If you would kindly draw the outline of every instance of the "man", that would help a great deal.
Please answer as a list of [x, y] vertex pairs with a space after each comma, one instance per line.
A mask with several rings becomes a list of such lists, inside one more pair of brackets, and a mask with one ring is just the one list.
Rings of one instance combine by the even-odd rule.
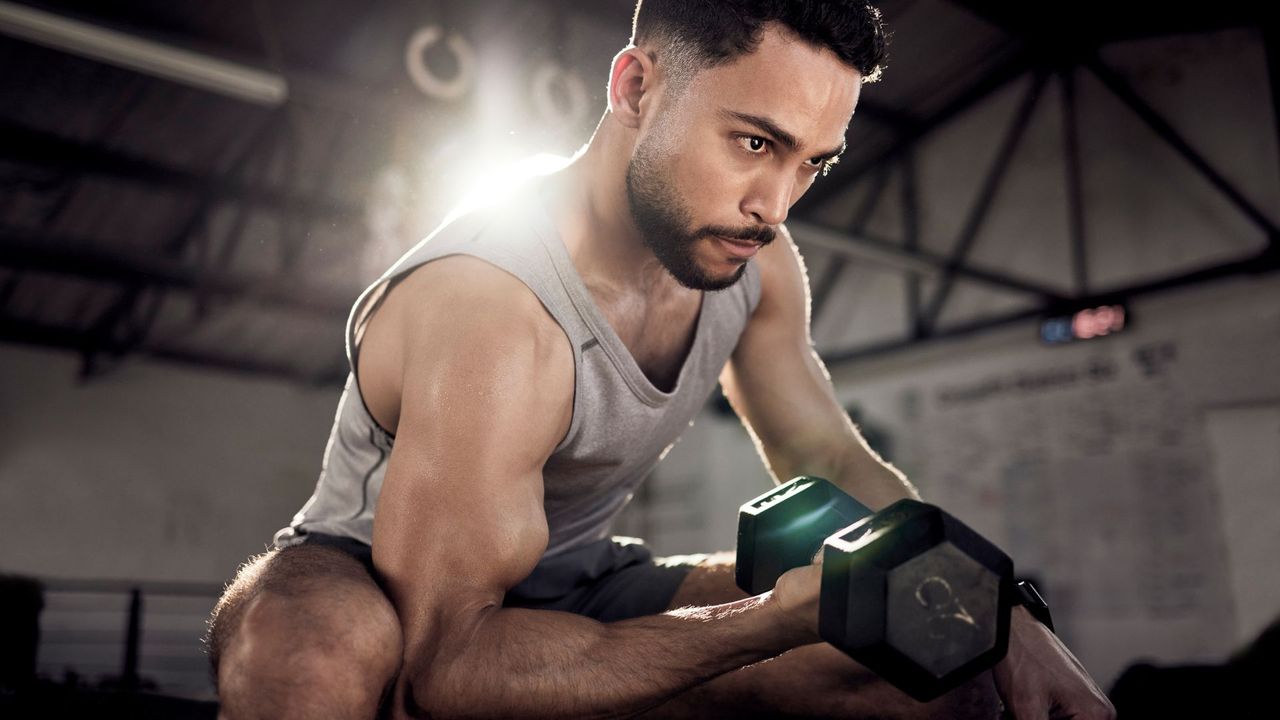
[[225, 717], [400, 717], [805, 716], [828, 717], [993, 717], [999, 710], [993, 686], [1018, 718], [1111, 717], [1110, 705], [1067, 650], [1022, 609], [1015, 610], [1009, 657], [993, 673], [928, 705], [917, 704], [826, 644], [816, 635], [819, 567], [793, 569], [769, 593], [748, 598], [734, 586], [731, 555], [655, 562], [642, 547], [609, 540], [608, 522], [720, 381], [777, 479], [808, 473], [831, 478], [873, 508], [914, 494], [905, 478], [869, 451], [842, 410], [809, 341], [806, 282], [799, 257], [782, 224], [790, 207], [839, 154], [863, 81], [877, 77], [885, 49], [878, 11], [863, 3], [644, 0], [637, 12], [632, 44], [612, 62], [606, 113], [592, 141], [567, 169], [534, 183], [498, 208], [461, 216], [406, 256], [357, 302], [348, 334], [353, 373], [340, 407], [317, 492], [276, 542], [281, 548], [247, 563], [215, 611], [210, 644]]

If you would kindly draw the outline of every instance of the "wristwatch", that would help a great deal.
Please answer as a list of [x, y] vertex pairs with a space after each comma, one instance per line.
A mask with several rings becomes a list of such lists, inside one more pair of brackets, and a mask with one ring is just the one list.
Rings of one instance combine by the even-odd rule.
[[1046, 602], [1029, 580], [1023, 580], [1016, 583], [1015, 588], [1015, 604], [1025, 607], [1033, 617], [1044, 625], [1053, 633], [1054, 627], [1049, 608]]

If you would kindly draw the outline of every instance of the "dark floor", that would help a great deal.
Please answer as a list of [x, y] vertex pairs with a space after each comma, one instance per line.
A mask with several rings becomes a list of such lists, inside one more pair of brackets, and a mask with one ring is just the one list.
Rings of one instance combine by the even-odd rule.
[[216, 703], [195, 701], [141, 693], [80, 689], [73, 689], [50, 683], [39, 683], [20, 691], [0, 691], [0, 718], [7, 720], [52, 720], [64, 718], [114, 720], [216, 720], [218, 707]]

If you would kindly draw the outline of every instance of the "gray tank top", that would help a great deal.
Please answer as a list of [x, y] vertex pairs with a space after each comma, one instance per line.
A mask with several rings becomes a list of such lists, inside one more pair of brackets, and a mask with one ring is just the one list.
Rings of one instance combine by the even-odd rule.
[[[347, 325], [347, 353], [352, 369], [339, 402], [316, 490], [289, 525], [274, 535], [277, 548], [301, 543], [308, 532], [345, 536], [371, 545], [374, 510], [394, 439], [368, 413], [355, 378], [359, 339], [365, 322], [389, 288], [420, 265], [450, 255], [463, 254], [479, 258], [515, 276], [534, 292], [571, 341], [575, 370], [575, 391], [570, 429], [544, 466], [544, 505], [550, 540], [544, 556], [551, 556], [608, 536], [611, 521], [625, 506], [637, 488], [704, 405], [760, 298], [759, 270], [750, 262], [742, 280], [727, 290], [704, 293], [693, 342], [671, 393], [653, 386], [604, 317], [578, 274], [540, 196], [541, 182], [532, 182], [496, 207], [474, 211], [442, 226], [394, 265], [357, 300]], [[457, 308], [437, 308], [441, 312], [458, 312]]]

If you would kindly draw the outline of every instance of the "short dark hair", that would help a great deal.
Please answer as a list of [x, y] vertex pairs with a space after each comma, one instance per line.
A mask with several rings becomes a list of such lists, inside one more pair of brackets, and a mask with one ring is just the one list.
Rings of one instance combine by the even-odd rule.
[[879, 10], [868, 2], [856, 0], [638, 0], [633, 20], [632, 43], [638, 46], [645, 42], [655, 49], [660, 62], [666, 62], [674, 83], [679, 85], [700, 70], [728, 63], [756, 49], [766, 25], [779, 22], [811, 45], [831, 49], [843, 63], [859, 71], [865, 84], [877, 81], [886, 62], [888, 36]]

